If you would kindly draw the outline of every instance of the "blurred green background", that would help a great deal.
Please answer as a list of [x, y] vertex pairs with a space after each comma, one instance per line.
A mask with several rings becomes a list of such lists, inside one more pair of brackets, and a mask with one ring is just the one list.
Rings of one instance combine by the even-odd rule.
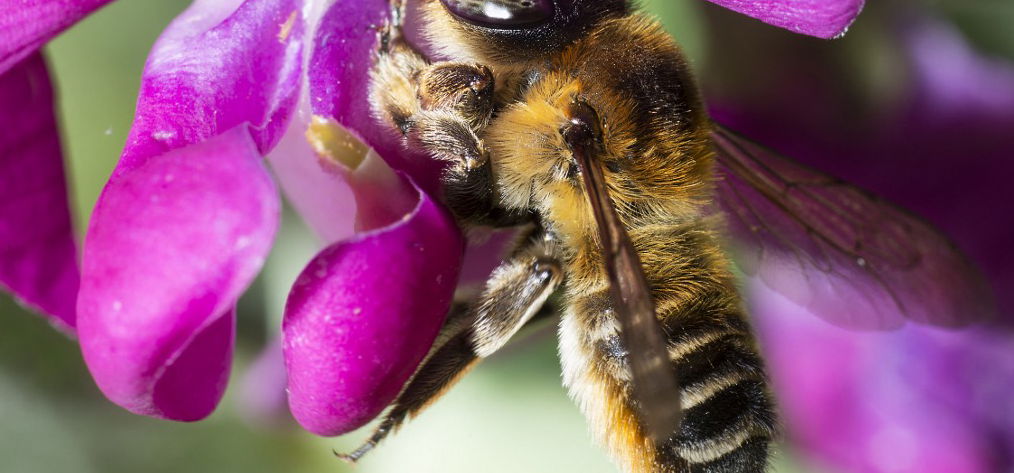
[[[363, 430], [338, 439], [322, 439], [303, 432], [284, 419], [269, 422], [251, 419], [240, 406], [241, 379], [250, 361], [274, 335], [289, 284], [314, 251], [314, 239], [290, 212], [267, 267], [240, 305], [240, 330], [233, 379], [222, 406], [208, 420], [188, 425], [133, 416], [104, 400], [90, 380], [74, 341], [51, 329], [46, 322], [19, 309], [7, 295], [0, 296], [0, 455], [0, 472], [167, 472], [190, 471], [295, 472], [348, 471], [330, 452], [352, 449], [367, 433]], [[356, 472], [615, 472], [604, 453], [592, 443], [583, 419], [561, 386], [553, 332], [549, 327], [534, 332], [484, 363], [438, 403], [362, 461]], [[189, 3], [181, 0], [131, 1], [113, 3], [59, 37], [46, 48], [59, 93], [64, 142], [78, 226], [82, 230], [104, 182], [114, 166], [130, 125], [141, 71], [147, 52], [160, 31]], [[739, 61], [720, 56], [710, 45], [733, 41], [708, 27], [714, 17], [752, 29], [771, 28], [720, 10], [700, 0], [654, 0], [645, 2], [684, 46], [704, 82], [724, 84], [738, 80], [727, 70]], [[973, 2], [947, 1], [926, 3], [953, 20], [983, 51], [1014, 58], [1014, 11], [1009, 0]], [[861, 65], [854, 79], [869, 90], [890, 89], [894, 78], [889, 53], [877, 48], [877, 37], [886, 30], [878, 21], [878, 6], [870, 4], [851, 33], [837, 44], [842, 56]], [[817, 471], [793, 465], [789, 453], [778, 456], [779, 472]], [[785, 33], [789, 41], [817, 41]]]

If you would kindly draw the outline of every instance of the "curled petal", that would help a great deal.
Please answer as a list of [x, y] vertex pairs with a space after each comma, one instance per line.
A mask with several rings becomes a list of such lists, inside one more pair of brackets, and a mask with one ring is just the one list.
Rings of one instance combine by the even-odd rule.
[[283, 326], [283, 347], [287, 371], [290, 409], [299, 423], [309, 431], [322, 435], [335, 435], [355, 429], [373, 418], [392, 401], [430, 348], [444, 320], [456, 285], [464, 244], [451, 218], [421, 190], [418, 205], [406, 217], [394, 224], [330, 246], [313, 259], [299, 277], [288, 299]]
[[212, 139], [151, 158], [142, 165], [118, 173], [109, 181], [95, 209], [84, 246], [82, 287], [78, 305], [80, 341], [85, 360], [100, 388], [109, 399], [135, 413], [180, 420], [197, 420], [209, 414], [222, 395], [229, 370], [233, 332], [235, 302], [260, 269], [278, 226], [279, 208], [277, 193], [248, 130], [240, 127]]
[[401, 218], [415, 206], [418, 200], [418, 192], [404, 184], [404, 179], [389, 167], [384, 160], [333, 120], [310, 116], [308, 97], [296, 114], [288, 131], [268, 158], [288, 200], [326, 245], [349, 237], [355, 232], [367, 231], [386, 226]]
[[709, 0], [714, 3], [760, 20], [766, 23], [803, 34], [827, 39], [842, 36], [863, 8], [864, 0]]
[[399, 143], [397, 134], [383, 128], [371, 113], [369, 102], [364, 98], [368, 96], [369, 74], [378, 37], [379, 26], [389, 19], [390, 2], [386, 0], [363, 0], [354, 2], [336, 1], [324, 15], [316, 32], [308, 70], [313, 114], [333, 119], [356, 134], [359, 138], [370, 146], [394, 168], [406, 172], [426, 190], [432, 192], [437, 188], [441, 165], [423, 154], [406, 151]]
[[299, 0], [245, 0], [234, 10], [235, 1], [201, 0], [196, 2], [170, 25], [156, 43], [149, 57], [143, 75], [137, 112], [117, 173], [167, 151], [200, 142], [241, 124], [247, 124], [260, 153], [264, 154], [277, 143], [291, 116], [299, 91], [304, 23], [301, 13], [303, 2]]
[[137, 113], [124, 153], [96, 208], [86, 238], [79, 304], [81, 345], [92, 374], [107, 397], [135, 413], [180, 420], [196, 420], [209, 414], [222, 396], [231, 356], [235, 302], [263, 263], [278, 223], [278, 196], [259, 158], [275, 145], [292, 114], [301, 84], [302, 0], [199, 0], [173, 22], [154, 46], [143, 75]]
[[24, 304], [49, 316], [60, 328], [71, 330], [75, 324], [75, 303], [78, 287], [78, 272], [76, 247], [67, 197], [62, 157], [54, 112], [53, 93], [42, 54], [35, 54], [0, 76], [0, 196], [0, 288], [7, 288]]
[[110, 2], [112, 0], [8, 0], [0, 3], [0, 73], [6, 71], [38, 49], [51, 39], [95, 10]]

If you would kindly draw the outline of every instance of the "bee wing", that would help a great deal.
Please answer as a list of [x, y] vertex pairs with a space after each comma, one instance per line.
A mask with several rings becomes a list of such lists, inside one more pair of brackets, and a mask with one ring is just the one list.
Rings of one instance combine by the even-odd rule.
[[620, 323], [623, 344], [627, 352], [627, 361], [631, 374], [631, 397], [646, 435], [657, 442], [663, 442], [676, 432], [682, 417], [677, 378], [670, 362], [664, 336], [656, 315], [654, 302], [638, 256], [629, 237], [614, 208], [607, 191], [602, 169], [592, 158], [594, 146], [585, 140], [567, 138], [581, 171], [582, 179], [598, 226], [604, 261], [610, 282], [610, 289], [615, 315]]
[[747, 245], [733, 252], [745, 273], [758, 275], [767, 285], [833, 323], [851, 328], [884, 329], [899, 327], [907, 320], [953, 328], [983, 319], [992, 313], [992, 297], [980, 273], [946, 237], [922, 220], [862, 190], [794, 162], [717, 124], [712, 134], [718, 160], [717, 202], [726, 213], [731, 236]]

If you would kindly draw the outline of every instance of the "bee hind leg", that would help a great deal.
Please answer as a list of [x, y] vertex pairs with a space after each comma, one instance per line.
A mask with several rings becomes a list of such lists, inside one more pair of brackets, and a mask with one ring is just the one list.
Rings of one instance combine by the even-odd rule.
[[351, 463], [355, 463], [398, 428], [411, 416], [416, 414], [441, 395], [472, 367], [479, 359], [470, 346], [466, 330], [461, 330], [432, 353], [403, 391], [366, 442], [349, 454], [335, 453], [337, 457]]
[[360, 459], [409, 418], [416, 415], [445, 392], [482, 358], [496, 351], [525, 324], [538, 316], [545, 316], [548, 311], [541, 311], [548, 296], [558, 285], [562, 277], [557, 264], [546, 256], [536, 256], [535, 245], [529, 245], [519, 251], [496, 270], [474, 305], [467, 308], [462, 304], [456, 304], [436, 341], [434, 349], [395, 401], [378, 426], [364, 444], [349, 454], [335, 453], [338, 458], [353, 463]]

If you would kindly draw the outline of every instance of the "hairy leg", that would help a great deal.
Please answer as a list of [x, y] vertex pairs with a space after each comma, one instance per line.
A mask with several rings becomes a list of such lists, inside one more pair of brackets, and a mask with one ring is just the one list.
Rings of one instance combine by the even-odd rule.
[[563, 277], [559, 265], [536, 244], [528, 244], [496, 270], [474, 305], [468, 307], [459, 303], [455, 306], [437, 341], [434, 349], [392, 405], [375, 431], [365, 443], [350, 454], [335, 454], [340, 458], [352, 462], [357, 461], [410, 417], [414, 416], [444, 393], [480, 359], [491, 354], [501, 347], [526, 323], [535, 318], [536, 314], [545, 315], [541, 310], [547, 297], [557, 288]]
[[513, 226], [532, 220], [527, 213], [510, 212], [497, 205], [489, 155], [480, 134], [493, 116], [495, 79], [492, 71], [484, 65], [450, 62], [430, 63], [403, 40], [397, 24], [385, 26], [371, 77], [370, 101], [373, 112], [392, 132], [401, 136], [404, 146], [426, 152], [433, 158], [449, 163], [444, 178], [446, 203], [463, 225]]

